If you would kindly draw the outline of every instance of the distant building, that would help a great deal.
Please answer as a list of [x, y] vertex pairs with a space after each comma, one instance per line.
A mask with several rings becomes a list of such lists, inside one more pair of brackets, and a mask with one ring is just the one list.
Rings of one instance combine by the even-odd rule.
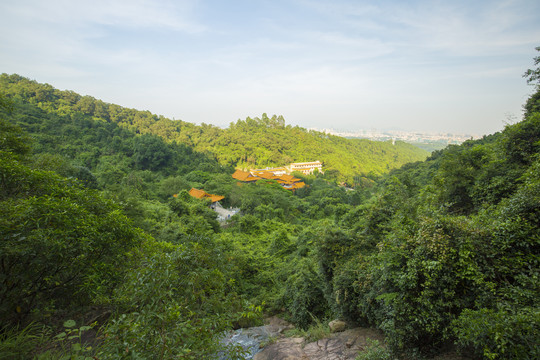
[[264, 169], [251, 169], [250, 172], [252, 174], [258, 176], [265, 173], [271, 173], [278, 176], [281, 175], [288, 174], [290, 173], [286, 167], [283, 167], [271, 168], [268, 167]]
[[189, 191], [189, 195], [198, 199], [210, 199], [211, 203], [211, 208], [215, 208], [216, 204], [220, 201], [225, 198], [224, 196], [211, 194], [207, 193], [203, 190], [196, 189], [192, 187]]
[[291, 175], [285, 174], [278, 175], [272, 172], [273, 169], [262, 170], [258, 169], [259, 170], [251, 170], [250, 172], [246, 172], [241, 170], [237, 170], [233, 173], [232, 177], [237, 180], [243, 183], [247, 183], [254, 182], [260, 180], [273, 180], [277, 181], [280, 185], [286, 189], [293, 190], [301, 188], [305, 186], [305, 184], [302, 180]]
[[280, 185], [286, 189], [295, 190], [304, 187], [305, 183], [299, 179], [289, 174], [296, 171], [300, 172], [306, 175], [312, 174], [316, 168], [321, 173], [323, 173], [322, 168], [322, 164], [319, 160], [312, 162], [291, 163], [289, 166], [272, 168], [268, 167], [263, 169], [252, 169], [249, 171], [236, 170], [232, 175], [232, 177], [242, 183], [249, 183], [264, 179], [277, 181]]
[[250, 173], [251, 172], [247, 172], [240, 170], [236, 170], [232, 175], [233, 178], [242, 182], [254, 182], [261, 179], [257, 176]]
[[322, 164], [319, 160], [312, 162], [291, 163], [287, 168], [289, 173], [291, 173], [297, 171], [302, 173], [306, 175], [313, 174], [314, 170], [317, 168], [318, 172], [323, 173], [322, 168]]

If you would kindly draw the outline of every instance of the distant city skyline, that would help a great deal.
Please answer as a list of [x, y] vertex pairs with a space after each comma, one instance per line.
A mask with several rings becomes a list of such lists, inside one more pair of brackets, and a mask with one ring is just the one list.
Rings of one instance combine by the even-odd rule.
[[363, 129], [353, 131], [329, 129], [323, 129], [311, 128], [310, 130], [318, 131], [333, 135], [349, 138], [363, 138], [378, 141], [399, 140], [411, 143], [432, 142], [437, 142], [449, 144], [460, 144], [467, 140], [480, 138], [484, 135], [476, 134], [440, 132], [431, 132], [396, 130]]
[[282, 115], [288, 124], [311, 128], [367, 129], [398, 128], [411, 131], [486, 134], [501, 130], [505, 125], [522, 119], [522, 106], [533, 89], [521, 75], [533, 66], [534, 48], [540, 45], [540, 2], [536, 0], [451, 1], [413, 0], [407, 1], [317, 0], [229, 1], [207, 0], [92, 0], [66, 1], [19, 0], [0, 2], [0, 72], [20, 75], [108, 102], [198, 124], [206, 123], [224, 127], [235, 120], [259, 116], [263, 113]]
[[371, 127], [373, 128], [342, 129], [328, 128], [310, 128], [307, 130], [311, 130], [333, 134], [367, 134], [371, 133], [386, 134], [398, 134], [402, 133], [415, 134], [413, 133], [431, 135], [440, 134], [467, 136], [480, 137], [485, 134], [476, 134], [463, 132], [457, 133], [442, 131], [424, 131], [412, 129], [408, 130], [404, 129], [390, 128], [377, 128]]

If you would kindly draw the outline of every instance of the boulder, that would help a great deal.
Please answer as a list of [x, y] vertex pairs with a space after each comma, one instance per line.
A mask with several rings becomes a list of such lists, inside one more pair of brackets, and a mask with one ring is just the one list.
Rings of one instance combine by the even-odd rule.
[[344, 331], [346, 329], [346, 325], [347, 325], [344, 321], [338, 320], [334, 320], [329, 323], [329, 325], [330, 331], [333, 333], [340, 332]]
[[383, 335], [378, 331], [373, 329], [357, 328], [330, 335], [330, 337], [306, 344], [303, 338], [283, 338], [268, 346], [262, 351], [256, 354], [253, 359], [256, 360], [354, 360], [358, 354], [366, 348], [368, 343], [368, 339], [383, 341]]
[[302, 349], [304, 342], [304, 338], [283, 338], [272, 344], [264, 348], [264, 350], [256, 354], [253, 358], [253, 360], [302, 360], [306, 359], [304, 353]]
[[281, 334], [283, 331], [287, 330], [294, 329], [294, 326], [288, 322], [280, 318], [274, 316], [264, 319], [264, 324], [268, 327], [276, 332], [276, 334]]

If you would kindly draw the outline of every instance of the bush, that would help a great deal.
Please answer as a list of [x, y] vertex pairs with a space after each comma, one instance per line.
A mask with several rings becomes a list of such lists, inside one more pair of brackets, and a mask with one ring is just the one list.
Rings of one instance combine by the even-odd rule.
[[354, 360], [390, 360], [394, 359], [391, 354], [389, 350], [385, 347], [377, 340], [366, 339], [368, 345]]
[[329, 308], [325, 299], [322, 287], [324, 283], [323, 279], [319, 273], [314, 269], [316, 265], [307, 259], [302, 259], [292, 275], [287, 280], [285, 286], [285, 291], [283, 299], [286, 308], [291, 314], [291, 321], [301, 328], [306, 329], [313, 321], [315, 317], [320, 318], [325, 318], [328, 314]]
[[33, 323], [20, 330], [18, 326], [10, 328], [6, 328], [0, 329], [0, 360], [14, 360], [31, 358], [31, 355], [37, 346], [42, 343], [45, 336], [45, 330], [40, 326], [34, 323]]
[[471, 348], [476, 356], [491, 359], [540, 359], [540, 349], [537, 344], [540, 337], [540, 310], [536, 308], [524, 308], [514, 311], [505, 309], [493, 310], [484, 308], [479, 310], [464, 310], [459, 318], [453, 322], [454, 329], [457, 339], [457, 344], [462, 348]]
[[31, 313], [45, 315], [48, 310], [60, 307], [68, 308], [74, 305], [88, 305], [97, 297], [103, 296], [107, 297], [115, 286], [123, 270], [128, 266], [125, 256], [144, 237], [121, 212], [117, 206], [101, 197], [97, 192], [82, 188], [78, 183], [63, 179], [53, 173], [34, 170], [20, 164], [8, 154], [0, 152], [0, 239], [0, 261], [3, 267], [0, 276], [0, 318], [6, 321], [19, 322]]
[[242, 316], [235, 314], [232, 310], [242, 306], [235, 301], [235, 297], [225, 273], [223, 252], [214, 244], [208, 243], [208, 239], [198, 239], [198, 241], [179, 245], [149, 242], [139, 266], [128, 274], [123, 285], [116, 293], [118, 304], [117, 313], [104, 331], [105, 339], [99, 358], [104, 359], [116, 359], [151, 358], [158, 359], [183, 358], [196, 359], [207, 358], [218, 351], [220, 333], [231, 327], [232, 322]]

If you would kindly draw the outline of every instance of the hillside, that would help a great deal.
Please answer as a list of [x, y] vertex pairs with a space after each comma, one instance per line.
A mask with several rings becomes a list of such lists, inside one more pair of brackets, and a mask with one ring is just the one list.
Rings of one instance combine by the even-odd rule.
[[[366, 177], [378, 176], [407, 163], [425, 159], [428, 153], [411, 145], [401, 142], [377, 142], [355, 139], [346, 139], [285, 124], [283, 117], [274, 115], [270, 118], [265, 114], [258, 118], [235, 121], [226, 129], [204, 124], [199, 126], [178, 120], [174, 121], [148, 112], [125, 108], [86, 96], [82, 96], [71, 91], [60, 91], [47, 84], [41, 84], [20, 76], [2, 74], [0, 78], [0, 90], [18, 103], [34, 106], [48, 114], [55, 114], [66, 124], [66, 117], [70, 121], [80, 121], [67, 126], [68, 130], [58, 129], [49, 136], [59, 135], [59, 132], [69, 132], [83, 120], [101, 122], [109, 124], [109, 129], [128, 130], [136, 134], [146, 134], [157, 135], [169, 143], [175, 143], [183, 147], [188, 147], [218, 161], [221, 165], [242, 168], [259, 168], [269, 166], [280, 166], [293, 162], [321, 160], [328, 176], [352, 185], [361, 184]], [[32, 134], [39, 136], [36, 128], [21, 123]]]
[[[356, 143], [288, 126], [278, 117], [240, 120], [226, 129], [171, 121], [150, 114], [103, 103], [14, 76], [3, 75], [0, 102], [0, 314], [0, 358], [19, 359], [97, 358], [102, 359], [210, 359], [226, 352], [231, 359], [244, 359], [239, 347], [222, 347], [223, 331], [259, 325], [264, 315], [278, 315], [297, 326], [290, 335], [318, 340], [329, 333], [328, 321], [342, 319], [350, 326], [374, 327], [384, 333], [384, 343], [371, 343], [356, 359], [427, 359], [443, 354], [442, 358], [489, 359], [539, 359], [540, 322], [540, 82], [526, 105], [523, 119], [498, 133], [433, 152], [426, 160], [409, 163], [374, 180], [372, 188], [347, 189], [325, 175], [303, 177], [307, 185], [292, 192], [270, 179], [241, 184], [230, 177], [234, 166], [259, 162], [244, 157], [243, 148], [271, 164], [273, 160], [262, 150], [283, 143], [280, 155], [316, 151], [304, 144], [332, 145], [353, 151]], [[189, 194], [191, 187], [224, 197], [223, 205], [241, 209], [239, 214], [219, 222], [208, 201]], [[230, 136], [232, 145], [250, 140], [230, 159], [220, 158]], [[276, 138], [286, 132], [294, 135], [285, 140]], [[538, 81], [539, 68], [531, 79]], [[253, 131], [253, 138], [241, 134]]]

